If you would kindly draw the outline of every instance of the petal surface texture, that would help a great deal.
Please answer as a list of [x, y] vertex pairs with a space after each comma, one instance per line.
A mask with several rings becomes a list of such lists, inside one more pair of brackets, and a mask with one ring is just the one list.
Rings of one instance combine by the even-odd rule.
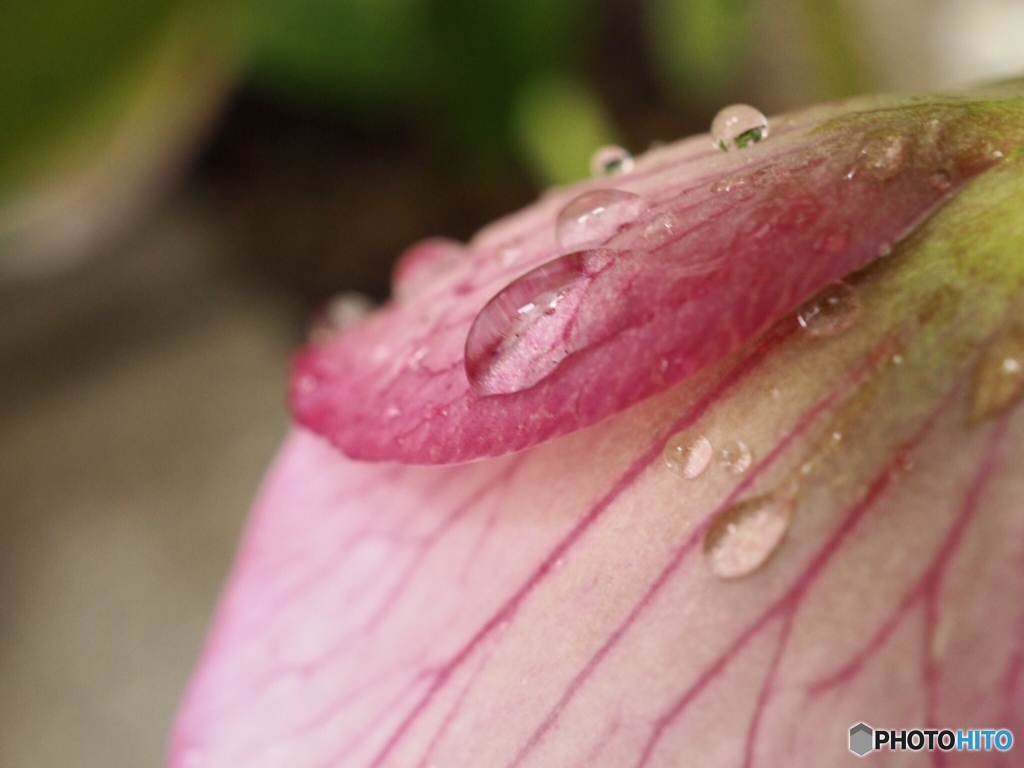
[[963, 186], [1010, 153], [1008, 125], [1020, 131], [1020, 101], [1009, 87], [977, 95], [926, 99], [879, 97], [813, 109], [773, 119], [770, 139], [740, 149], [722, 153], [703, 135], [640, 156], [632, 172], [550, 192], [533, 206], [482, 231], [465, 247], [437, 239], [410, 250], [396, 269], [393, 301], [367, 320], [308, 347], [295, 358], [290, 400], [298, 423], [325, 437], [352, 458], [422, 464], [454, 463], [512, 453], [588, 426], [689, 378], [754, 339], [810, 295], [885, 254]]
[[[572, 267], [590, 280], [585, 290], [562, 297], [594, 338], [521, 393], [479, 395], [466, 384], [462, 348], [474, 317], [503, 286], [557, 255], [551, 223], [568, 195], [559, 194], [484, 233], [462, 258], [483, 264], [509, 243], [530, 243], [531, 261], [485, 279], [465, 265], [299, 359], [298, 373], [325, 377], [297, 405], [300, 419], [263, 487], [208, 642], [175, 726], [169, 760], [171, 768], [507, 767], [848, 766], [847, 730], [858, 721], [890, 728], [1007, 728], [1024, 737], [1024, 356], [1024, 141], [1000, 148], [990, 112], [973, 121], [994, 144], [971, 138], [932, 189], [917, 164], [881, 181], [830, 180], [852, 166], [879, 117], [855, 117], [832, 139], [826, 109], [778, 126], [740, 162], [750, 174], [768, 167], [771, 194], [751, 183], [749, 208], [709, 189], [736, 161], [689, 144], [647, 157], [621, 186], [651, 201], [639, 221], [599, 247], [627, 257], [581, 256]], [[679, 218], [679, 236], [708, 246], [664, 256], [662, 286], [636, 260], [661, 259], [644, 231], [669, 213]], [[535, 446], [515, 454], [453, 466], [414, 466], [347, 459], [330, 442], [358, 455], [424, 462], [469, 459]], [[407, 278], [446, 261], [445, 243], [433, 243], [403, 268]], [[1012, 765], [1015, 752], [934, 756], [959, 765]], [[1006, 157], [967, 184], [965, 170], [997, 149]], [[613, 290], [628, 320], [594, 317]], [[906, 765], [929, 756], [880, 752], [873, 765]], [[957, 100], [910, 103], [929, 122], [932, 109], [965, 106]], [[431, 296], [443, 307], [436, 319], [420, 322]], [[959, 183], [962, 189], [923, 224], [918, 223]], [[394, 430], [377, 417], [395, 397]], [[832, 151], [805, 154], [817, 135]], [[901, 240], [888, 257], [876, 258], [881, 245]], [[808, 256], [820, 236], [829, 255]], [[845, 288], [816, 294], [842, 277]], [[377, 343], [392, 350], [373, 363]]]

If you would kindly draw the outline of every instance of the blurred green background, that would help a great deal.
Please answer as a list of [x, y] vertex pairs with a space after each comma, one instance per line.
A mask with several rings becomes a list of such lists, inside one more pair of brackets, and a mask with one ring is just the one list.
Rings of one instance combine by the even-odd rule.
[[283, 399], [289, 351], [302, 341], [311, 308], [342, 290], [386, 299], [391, 266], [404, 247], [427, 235], [467, 238], [484, 223], [527, 203], [546, 187], [586, 176], [594, 149], [615, 142], [633, 151], [706, 129], [719, 107], [749, 102], [769, 113], [868, 90], [934, 88], [1018, 72], [1024, 63], [1024, 4], [1011, 0], [200, 0], [5, 0], [0, 15], [0, 425], [0, 664], [0, 765], [7, 767], [159, 765], [163, 742], [258, 479], [288, 424]]

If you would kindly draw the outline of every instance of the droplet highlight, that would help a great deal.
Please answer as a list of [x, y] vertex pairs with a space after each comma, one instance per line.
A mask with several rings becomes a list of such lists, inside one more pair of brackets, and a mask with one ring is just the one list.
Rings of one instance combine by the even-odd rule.
[[718, 464], [727, 471], [733, 474], [743, 474], [749, 469], [753, 462], [753, 453], [747, 444], [738, 440], [730, 440], [722, 445], [719, 449], [716, 457]]
[[702, 434], [690, 431], [683, 431], [675, 434], [667, 441], [663, 453], [663, 457], [667, 465], [687, 479], [695, 479], [702, 475], [711, 464], [714, 454], [714, 450], [710, 441]]
[[598, 177], [609, 176], [628, 173], [634, 169], [634, 158], [629, 151], [620, 146], [614, 145], [607, 145], [596, 150], [591, 159], [591, 171], [593, 176]]
[[724, 108], [717, 113], [712, 122], [710, 131], [712, 140], [715, 146], [722, 151], [740, 149], [761, 141], [769, 135], [769, 122], [765, 115], [755, 108], [745, 104], [735, 104]]
[[560, 212], [556, 220], [556, 239], [560, 247], [566, 250], [580, 250], [604, 244], [613, 236], [633, 223], [649, 205], [641, 196], [621, 190], [600, 189], [584, 193], [570, 201]]
[[508, 394], [529, 388], [546, 378], [571, 354], [589, 345], [588, 328], [572, 323], [590, 285], [621, 255], [614, 251], [598, 249], [576, 252], [556, 259], [538, 267], [509, 284], [490, 300], [475, 318], [467, 337], [464, 356], [467, 376], [474, 391], [481, 395]]
[[808, 334], [818, 337], [834, 336], [847, 330], [856, 322], [863, 310], [856, 288], [843, 281], [839, 281], [827, 287], [802, 306], [797, 315], [797, 319], [800, 325]]
[[703, 551], [707, 565], [713, 574], [722, 579], [736, 579], [749, 575], [762, 567], [779, 548], [791, 524], [795, 506], [794, 496], [769, 494], [736, 504], [721, 513], [710, 525], [703, 539]]
[[1005, 412], [1024, 397], [1024, 322], [1019, 322], [1011, 325], [995, 336], [981, 351], [975, 370], [970, 397], [969, 414], [972, 421], [980, 421], [992, 418]]

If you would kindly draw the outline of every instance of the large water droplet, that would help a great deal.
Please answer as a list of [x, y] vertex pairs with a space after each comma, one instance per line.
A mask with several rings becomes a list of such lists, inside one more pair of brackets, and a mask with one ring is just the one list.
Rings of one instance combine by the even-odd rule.
[[619, 231], [632, 223], [647, 207], [647, 202], [638, 195], [621, 190], [601, 189], [584, 193], [570, 201], [559, 213], [556, 222], [556, 239], [560, 247], [567, 250], [577, 250], [603, 244]]
[[589, 286], [620, 254], [609, 250], [588, 250], [562, 256], [527, 273], [507, 286], [488, 302], [475, 319], [468, 334], [465, 349], [465, 367], [471, 386], [479, 394], [486, 395], [514, 393], [533, 386], [552, 373], [566, 357], [586, 345], [586, 329], [573, 324], [577, 309]]
[[711, 442], [703, 435], [692, 431], [683, 431], [673, 435], [666, 443], [663, 454], [666, 464], [681, 474], [687, 479], [695, 479], [705, 472], [712, 460], [714, 452]]
[[753, 107], [743, 104], [734, 104], [719, 111], [714, 118], [710, 130], [712, 141], [717, 148], [723, 151], [742, 148], [760, 141], [768, 136], [769, 124], [765, 115]]
[[789, 495], [780, 496], [770, 494], [736, 504], [721, 513], [710, 525], [703, 539], [703, 551], [710, 570], [718, 577], [724, 579], [734, 579], [748, 575], [762, 566], [779, 547], [790, 525], [795, 507], [795, 499]]
[[323, 343], [345, 328], [353, 325], [366, 318], [375, 308], [375, 302], [367, 296], [357, 292], [344, 292], [334, 297], [327, 302], [315, 313], [310, 325], [309, 337], [310, 343], [317, 344]]
[[433, 282], [451, 273], [467, 253], [465, 247], [457, 241], [445, 238], [429, 238], [413, 245], [402, 254], [394, 267], [392, 279], [392, 292], [397, 299], [402, 300], [425, 289]]
[[802, 306], [797, 315], [798, 322], [807, 333], [819, 337], [836, 335], [850, 328], [856, 321], [861, 313], [862, 307], [855, 288], [846, 282], [839, 281], [827, 287]]
[[622, 174], [632, 172], [634, 165], [634, 159], [630, 152], [622, 147], [613, 145], [609, 145], [600, 148], [593, 155], [591, 159], [591, 167], [592, 175], [596, 177]]
[[748, 445], [740, 440], [730, 440], [720, 447], [717, 454], [717, 460], [720, 466], [734, 474], [742, 474], [748, 470], [753, 461], [753, 454]]
[[975, 370], [969, 407], [971, 419], [976, 421], [991, 418], [1004, 412], [1024, 396], [1024, 322], [1018, 322], [1011, 325], [995, 336], [982, 350]]

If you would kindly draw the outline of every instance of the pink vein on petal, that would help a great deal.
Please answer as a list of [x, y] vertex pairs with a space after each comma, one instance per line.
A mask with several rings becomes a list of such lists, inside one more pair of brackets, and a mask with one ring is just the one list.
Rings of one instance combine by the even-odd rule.
[[742, 648], [756, 636], [774, 619], [788, 611], [795, 611], [814, 578], [826, 567], [847, 537], [871, 509], [881, 500], [898, 471], [900, 455], [922, 443], [934, 427], [938, 417], [952, 396], [952, 391], [930, 415], [914, 435], [893, 453], [885, 467], [874, 479], [861, 499], [848, 510], [834, 533], [789, 589], [744, 629], [687, 690], [682, 693], [655, 723], [635, 768], [642, 768], [647, 765], [666, 730], [687, 710], [689, 706], [728, 665]]
[[[794, 427], [778, 441], [764, 459], [757, 463], [677, 549], [634, 607], [569, 683], [565, 691], [509, 764], [508, 768], [516, 768], [536, 749], [584, 684], [614, 647], [637, 621], [642, 613], [653, 604], [655, 598], [682, 565], [688, 556], [696, 550], [711, 520], [738, 500], [786, 451], [800, 437], [826, 412], [858, 386], [876, 365], [876, 354], [871, 354], [843, 379], [843, 383], [806, 411]], [[685, 423], [673, 424], [654, 444], [650, 453], [659, 453], [666, 437], [692, 423], [693, 419], [687, 419]], [[885, 348], [887, 344], [883, 343], [880, 348]]]
[[[526, 580], [462, 647], [439, 668], [434, 681], [421, 699], [406, 716], [371, 762], [370, 766], [382, 766], [416, 718], [426, 708], [454, 670], [470, 656], [479, 644], [501, 625], [512, 618], [521, 604], [544, 580], [561, 557], [580, 540], [619, 496], [631, 487], [637, 478], [662, 451], [661, 444], [655, 444], [652, 448], [638, 456], [614, 482], [611, 487], [548, 554]], [[693, 423], [713, 404], [767, 358], [784, 336], [780, 335], [766, 340], [726, 372], [708, 394], [694, 405], [675, 425], [676, 430]]]

